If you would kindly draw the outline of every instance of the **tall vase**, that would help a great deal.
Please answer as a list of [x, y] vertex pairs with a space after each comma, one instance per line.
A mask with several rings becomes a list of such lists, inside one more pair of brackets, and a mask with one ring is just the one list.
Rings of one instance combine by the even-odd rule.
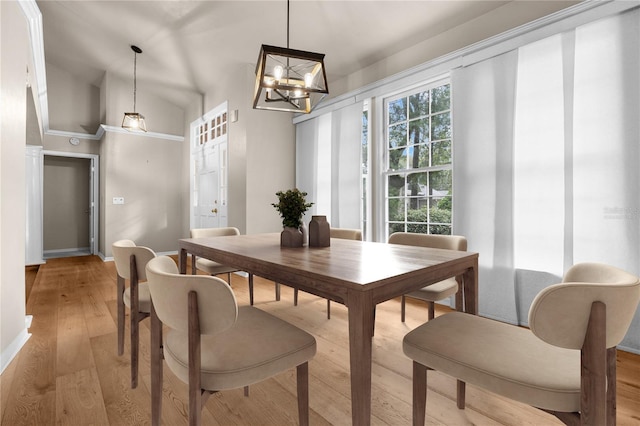
[[290, 247], [294, 248], [303, 246], [303, 239], [302, 232], [298, 228], [290, 227], [285, 227], [281, 233], [281, 247]]
[[309, 224], [309, 247], [326, 247], [330, 246], [330, 225], [327, 221], [325, 216], [312, 216], [312, 219]]

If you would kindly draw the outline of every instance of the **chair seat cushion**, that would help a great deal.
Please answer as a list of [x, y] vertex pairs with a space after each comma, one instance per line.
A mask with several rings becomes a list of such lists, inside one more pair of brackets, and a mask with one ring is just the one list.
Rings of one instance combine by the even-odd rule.
[[580, 351], [555, 347], [544, 342], [527, 329], [464, 313], [452, 312], [429, 321], [407, 334], [403, 341], [403, 350], [408, 357], [428, 367], [490, 391], [539, 408], [563, 412], [577, 412], [580, 407]]
[[[314, 356], [316, 351], [316, 341], [312, 335], [278, 318], [251, 306], [243, 306], [238, 308], [238, 319], [232, 328], [222, 333], [213, 336], [205, 335], [201, 336], [201, 385], [203, 389], [214, 391], [243, 387], [258, 382], [306, 362]], [[167, 333], [164, 346], [164, 356], [168, 366], [181, 380], [188, 383], [188, 337], [186, 333], [171, 330]]]
[[[151, 298], [148, 284], [145, 282], [140, 284], [139, 282], [138, 287], [139, 311], [141, 312], [150, 313], [151, 305]], [[131, 304], [130, 287], [127, 287], [124, 292], [123, 299], [124, 303], [127, 307], [131, 308]]]
[[415, 291], [406, 294], [406, 296], [427, 301], [431, 301], [433, 302], [441, 300], [453, 295], [458, 291], [458, 284], [455, 278], [450, 278]]
[[239, 269], [231, 267], [209, 260], [210, 259], [196, 258], [196, 267], [201, 270], [211, 275], [216, 275], [226, 273], [236, 272]]

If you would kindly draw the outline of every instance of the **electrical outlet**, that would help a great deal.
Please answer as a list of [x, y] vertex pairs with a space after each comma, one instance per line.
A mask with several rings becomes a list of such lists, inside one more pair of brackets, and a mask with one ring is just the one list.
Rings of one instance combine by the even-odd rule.
[[124, 204], [124, 197], [113, 197], [113, 203], [114, 205], [119, 204]]

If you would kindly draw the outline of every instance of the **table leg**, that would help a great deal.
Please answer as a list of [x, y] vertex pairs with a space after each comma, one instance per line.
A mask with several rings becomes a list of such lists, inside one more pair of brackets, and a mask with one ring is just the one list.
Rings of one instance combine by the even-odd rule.
[[352, 425], [369, 425], [371, 421], [371, 383], [372, 361], [372, 343], [375, 308], [369, 293], [354, 291], [348, 295], [347, 300], [349, 323], [350, 363], [352, 412]]
[[180, 274], [186, 274], [187, 262], [187, 251], [184, 249], [180, 249], [179, 254], [178, 261], [178, 265]]
[[463, 275], [464, 285], [464, 289], [463, 293], [464, 299], [464, 308], [465, 312], [477, 315], [478, 313], [478, 263], [476, 258], [473, 267], [467, 269]]

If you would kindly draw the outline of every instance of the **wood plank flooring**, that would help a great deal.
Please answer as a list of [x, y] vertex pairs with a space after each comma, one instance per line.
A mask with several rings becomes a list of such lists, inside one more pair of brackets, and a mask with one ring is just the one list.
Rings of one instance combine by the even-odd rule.
[[[27, 273], [29, 293], [26, 312], [33, 316], [32, 337], [0, 377], [1, 424], [9, 426], [32, 425], [142, 425], [150, 422], [149, 320], [142, 321], [140, 333], [140, 373], [138, 389], [130, 389], [128, 313], [124, 356], [117, 356], [115, 270], [113, 262], [104, 262], [94, 256], [50, 260], [35, 273]], [[325, 300], [300, 292], [299, 306], [293, 307], [293, 291], [283, 285], [281, 301], [275, 301], [273, 282], [255, 277], [255, 305], [306, 330], [317, 338], [318, 353], [310, 363], [310, 420], [312, 425], [350, 425], [350, 406], [347, 309], [332, 303], [332, 319], [326, 320]], [[428, 319], [425, 305], [412, 301], [408, 303], [406, 324], [400, 323], [400, 300], [392, 300], [378, 306], [375, 336], [373, 342], [372, 425], [411, 425], [411, 361], [403, 355], [401, 347], [402, 336]], [[427, 425], [559, 425], [559, 421], [548, 414], [467, 385], [467, 409], [458, 411], [455, 404], [455, 380], [436, 372], [430, 372], [427, 407]], [[251, 386], [250, 397], [244, 397], [242, 389], [218, 393], [210, 398], [203, 411], [203, 425], [297, 425], [295, 369], [261, 383]], [[640, 356], [618, 351], [618, 425], [640, 425]], [[163, 425], [187, 425], [187, 386], [164, 367]], [[234, 274], [231, 282], [239, 304], [248, 304], [247, 279]], [[447, 311], [443, 307], [437, 314]]]

